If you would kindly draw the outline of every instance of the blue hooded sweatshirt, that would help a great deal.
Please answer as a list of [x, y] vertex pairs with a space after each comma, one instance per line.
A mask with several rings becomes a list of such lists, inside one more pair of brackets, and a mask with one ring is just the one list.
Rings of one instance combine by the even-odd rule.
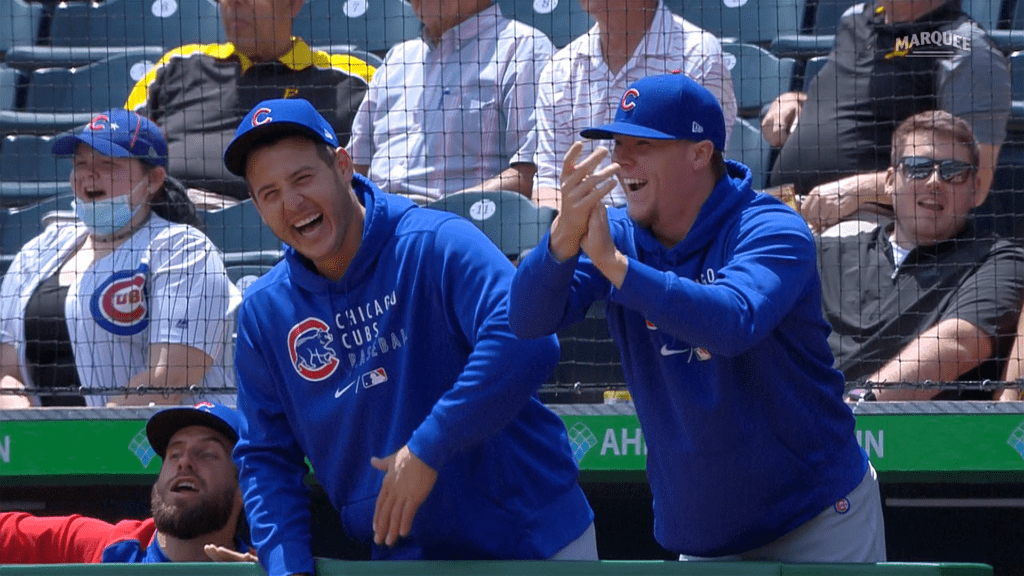
[[630, 260], [621, 289], [616, 289], [584, 255], [559, 264], [547, 249], [533, 250], [519, 266], [510, 293], [510, 322], [514, 332], [524, 338], [540, 337], [579, 321], [593, 301], [605, 299], [609, 329], [620, 350], [625, 375], [648, 448], [647, 473], [654, 498], [656, 540], [667, 549], [681, 554], [709, 557], [737, 554], [769, 543], [831, 507], [860, 483], [867, 469], [867, 457], [855, 439], [853, 414], [843, 401], [844, 377], [835, 368], [827, 339], [830, 328], [821, 315], [821, 292], [812, 237], [802, 217], [774, 198], [751, 190], [749, 169], [731, 160], [684, 240], [667, 249], [649, 231], [636, 225], [623, 209], [609, 211], [610, 231], [617, 249]]
[[439, 474], [435, 486], [416, 514], [411, 533], [392, 548], [373, 546], [374, 559], [546, 559], [580, 536], [594, 517], [578, 482], [578, 472], [562, 421], [539, 402], [536, 392], [556, 365], [559, 351], [555, 337], [521, 341], [511, 334], [507, 321], [507, 291], [515, 268], [471, 222], [449, 213], [421, 208], [406, 199], [383, 193], [366, 179], [356, 175], [352, 186], [366, 209], [362, 243], [343, 277], [336, 283], [316, 273], [308, 260], [286, 245], [284, 261], [249, 287], [239, 313], [236, 359], [239, 392], [238, 407], [245, 421], [234, 453], [254, 544], [270, 576], [311, 571], [309, 496], [303, 483], [306, 457], [340, 515], [347, 535], [366, 543], [372, 542], [372, 517], [384, 473], [370, 466], [371, 456], [386, 457], [405, 445]]

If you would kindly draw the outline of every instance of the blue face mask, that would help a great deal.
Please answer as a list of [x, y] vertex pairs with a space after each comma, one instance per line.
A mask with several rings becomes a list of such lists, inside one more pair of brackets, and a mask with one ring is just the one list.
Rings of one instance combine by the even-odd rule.
[[[142, 207], [141, 205], [132, 210], [128, 200], [138, 187], [137, 185], [127, 194], [103, 199], [92, 202], [86, 202], [76, 199], [73, 204], [78, 219], [83, 222], [93, 235], [102, 237], [112, 235], [126, 227]], [[148, 181], [144, 180], [138, 184], [145, 184]]]

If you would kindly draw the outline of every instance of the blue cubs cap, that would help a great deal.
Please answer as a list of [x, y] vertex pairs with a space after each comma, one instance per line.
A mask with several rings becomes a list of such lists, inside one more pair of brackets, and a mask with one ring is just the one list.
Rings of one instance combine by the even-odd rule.
[[634, 82], [622, 96], [613, 122], [604, 126], [588, 128], [580, 133], [582, 137], [590, 139], [612, 139], [617, 135], [660, 140], [687, 140], [697, 142], [710, 139], [716, 150], [724, 152], [726, 137], [725, 121], [721, 106], [716, 97], [705, 88], [684, 74], [670, 74], [647, 77]]
[[204, 426], [222, 433], [234, 443], [238, 441], [241, 422], [239, 415], [235, 410], [227, 406], [203, 401], [192, 407], [177, 407], [163, 410], [153, 415], [147, 423], [146, 428], [147, 437], [152, 448], [161, 458], [165, 457], [166, 451], [171, 439], [175, 433], [184, 428], [195, 425]]
[[52, 153], [59, 156], [73, 154], [78, 143], [84, 143], [106, 156], [122, 158], [136, 158], [150, 164], [167, 167], [167, 142], [160, 128], [149, 119], [124, 109], [111, 109], [95, 116], [80, 132], [64, 135], [56, 139], [52, 147]]
[[334, 147], [340, 146], [333, 128], [315, 108], [304, 98], [266, 100], [258, 104], [247, 114], [238, 127], [234, 138], [224, 151], [224, 162], [229, 171], [236, 175], [244, 178], [247, 158], [254, 140], [258, 137], [273, 133], [294, 134], [303, 133]]

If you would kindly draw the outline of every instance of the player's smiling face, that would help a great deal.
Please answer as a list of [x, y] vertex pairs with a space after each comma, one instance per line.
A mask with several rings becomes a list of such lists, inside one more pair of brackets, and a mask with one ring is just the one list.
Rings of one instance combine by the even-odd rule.
[[339, 149], [329, 164], [317, 148], [321, 145], [308, 138], [291, 136], [255, 150], [249, 154], [246, 166], [246, 176], [254, 201], [261, 216], [277, 237], [291, 246], [311, 261], [324, 276], [336, 280], [341, 277], [336, 272], [340, 264], [342, 272], [361, 242], [363, 209], [351, 192], [352, 166], [344, 149]]
[[618, 176], [627, 199], [629, 216], [636, 223], [651, 230], [656, 234], [666, 218], [678, 213], [680, 205], [688, 203], [686, 191], [688, 179], [692, 174], [687, 163], [683, 161], [685, 149], [691, 142], [679, 140], [658, 140], [619, 135], [615, 137], [613, 160], [621, 166]]

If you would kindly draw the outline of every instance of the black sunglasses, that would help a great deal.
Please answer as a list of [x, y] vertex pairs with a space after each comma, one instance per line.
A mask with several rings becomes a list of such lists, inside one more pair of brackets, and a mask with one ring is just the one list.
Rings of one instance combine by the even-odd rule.
[[908, 179], [921, 180], [929, 178], [937, 166], [940, 179], [945, 182], [955, 184], [964, 184], [977, 169], [970, 163], [954, 159], [936, 160], [928, 157], [914, 156], [908, 156], [900, 159], [897, 165], [901, 167], [903, 175]]

